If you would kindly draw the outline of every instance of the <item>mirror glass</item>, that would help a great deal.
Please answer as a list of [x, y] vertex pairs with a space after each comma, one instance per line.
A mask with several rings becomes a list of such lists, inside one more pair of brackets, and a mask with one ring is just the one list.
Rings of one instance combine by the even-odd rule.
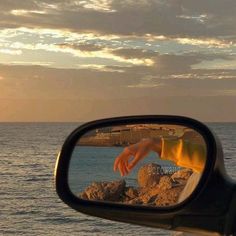
[[108, 201], [123, 204], [145, 205], [155, 207], [164, 207], [178, 204], [190, 196], [200, 180], [206, 161], [206, 145], [203, 137], [196, 131], [185, 126], [166, 124], [135, 124], [106, 127], [101, 128], [90, 131], [81, 137], [74, 148], [70, 163], [69, 172], [69, 185], [73, 194], [83, 199], [94, 201]]

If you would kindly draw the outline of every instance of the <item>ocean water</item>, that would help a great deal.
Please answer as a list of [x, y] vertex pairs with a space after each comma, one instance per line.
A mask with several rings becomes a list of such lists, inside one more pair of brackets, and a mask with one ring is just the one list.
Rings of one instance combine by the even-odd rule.
[[[61, 202], [55, 193], [53, 181], [53, 172], [57, 154], [66, 136], [75, 128], [80, 124], [73, 123], [0, 123], [0, 235], [55, 235], [59, 236], [66, 235], [79, 235], [83, 236], [108, 235], [170, 235], [170, 231], [132, 225], [131, 224], [119, 223], [84, 215], [71, 209]], [[222, 142], [225, 155], [225, 162], [227, 170], [230, 176], [236, 180], [236, 145], [235, 141], [236, 133], [236, 123], [212, 123], [208, 124], [219, 137]]]

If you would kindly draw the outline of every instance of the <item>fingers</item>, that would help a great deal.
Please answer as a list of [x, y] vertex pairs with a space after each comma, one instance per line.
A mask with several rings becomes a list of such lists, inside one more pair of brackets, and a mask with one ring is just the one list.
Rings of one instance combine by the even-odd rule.
[[118, 166], [119, 171], [121, 176], [125, 175], [124, 174], [123, 169], [121, 163], [119, 163]]
[[129, 172], [130, 171], [135, 167], [137, 163], [145, 157], [148, 153], [148, 149], [144, 149], [142, 150], [137, 153], [136, 154], [133, 160], [129, 163], [128, 168]]
[[121, 176], [127, 175], [129, 172], [128, 165], [129, 165], [128, 161], [131, 156], [132, 155], [125, 152], [122, 152], [115, 160], [113, 168], [114, 171], [117, 171], [118, 168], [119, 171]]
[[[121, 176], [127, 175], [135, 166], [141, 159], [145, 157], [149, 151], [149, 149], [145, 142], [143, 143], [144, 142], [133, 145], [132, 145], [124, 149], [122, 153], [116, 158], [114, 162], [113, 169], [115, 171], [119, 170]], [[130, 162], [129, 163], [131, 156], [134, 156], [133, 160]]]
[[130, 172], [136, 165], [139, 161], [140, 159], [139, 155], [136, 155], [134, 159], [128, 164], [128, 171]]
[[124, 175], [128, 175], [129, 174], [128, 163], [127, 161], [126, 161], [122, 163], [123, 165]]
[[118, 166], [121, 161], [123, 161], [127, 162], [129, 158], [131, 155], [131, 154], [128, 148], [125, 148], [122, 153], [120, 153], [117, 157], [114, 162], [113, 169], [115, 171], [117, 171]]
[[113, 167], [114, 172], [115, 170], [116, 172], [120, 161], [119, 156], [115, 159]]
[[120, 163], [125, 157], [124, 153], [123, 152], [115, 159], [113, 167], [114, 172], [115, 171], [117, 171], [117, 167], [118, 168]]
[[120, 162], [118, 165], [118, 168], [121, 176], [123, 176], [127, 175], [129, 171], [124, 162]]
[[120, 173], [121, 176], [124, 176], [128, 174], [129, 172], [128, 166], [128, 162], [126, 161], [120, 160], [122, 159], [117, 159], [116, 165], [114, 169], [115, 172], [117, 169], [118, 169]]

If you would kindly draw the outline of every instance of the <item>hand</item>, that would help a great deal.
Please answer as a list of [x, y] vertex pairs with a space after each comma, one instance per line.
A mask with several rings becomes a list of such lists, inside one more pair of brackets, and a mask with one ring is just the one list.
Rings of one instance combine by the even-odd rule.
[[114, 171], [117, 171], [118, 168], [121, 175], [122, 176], [127, 175], [138, 162], [148, 155], [148, 154], [152, 149], [153, 151], [153, 140], [151, 139], [144, 139], [139, 142], [135, 144], [129, 146], [125, 148], [124, 148], [123, 152], [118, 155], [115, 160], [114, 165]]

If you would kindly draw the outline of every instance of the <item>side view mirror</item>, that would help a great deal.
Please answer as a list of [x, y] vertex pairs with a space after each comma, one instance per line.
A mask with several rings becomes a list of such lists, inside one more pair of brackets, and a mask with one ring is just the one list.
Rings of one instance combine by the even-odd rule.
[[186, 117], [154, 115], [150, 116], [138, 116], [122, 117], [99, 120], [84, 124], [71, 133], [66, 140], [58, 157], [55, 169], [55, 178], [56, 190], [61, 200], [77, 211], [90, 215], [117, 221], [172, 230], [205, 234], [228, 235], [233, 234], [236, 229], [236, 184], [227, 176], [224, 165], [222, 148], [218, 139], [208, 127], [200, 122]]

